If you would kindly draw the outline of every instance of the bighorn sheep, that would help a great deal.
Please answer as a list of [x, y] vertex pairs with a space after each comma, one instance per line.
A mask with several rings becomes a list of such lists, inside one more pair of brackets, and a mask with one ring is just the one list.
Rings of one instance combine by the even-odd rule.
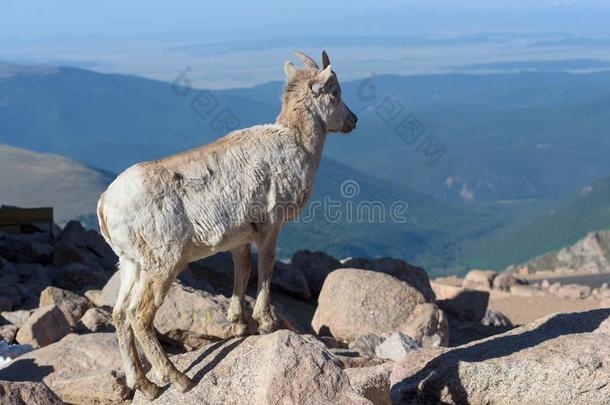
[[234, 259], [234, 288], [227, 316], [238, 335], [246, 333], [244, 297], [251, 266], [251, 242], [258, 247], [258, 291], [252, 317], [258, 322], [259, 333], [271, 333], [276, 326], [269, 307], [270, 281], [274, 265], [276, 240], [283, 224], [297, 215], [311, 195], [327, 132], [348, 133], [355, 128], [357, 118], [342, 101], [339, 83], [324, 51], [322, 70], [312, 58], [298, 52], [297, 56], [305, 64], [305, 69], [297, 69], [291, 62], [286, 62], [284, 68], [287, 77], [281, 111], [275, 124], [257, 126], [233, 132], [211, 144], [159, 160], [145, 162], [134, 165], [118, 176], [101, 196], [98, 203], [98, 217], [102, 234], [118, 256], [121, 285], [113, 316], [128, 385], [143, 392], [150, 400], [158, 395], [161, 389], [146, 378], [134, 344], [136, 337], [156, 374], [165, 382], [170, 382], [184, 393], [194, 384], [186, 375], [178, 371], [167, 357], [155, 334], [153, 320], [171, 285], [188, 263], [224, 251], [231, 251]]

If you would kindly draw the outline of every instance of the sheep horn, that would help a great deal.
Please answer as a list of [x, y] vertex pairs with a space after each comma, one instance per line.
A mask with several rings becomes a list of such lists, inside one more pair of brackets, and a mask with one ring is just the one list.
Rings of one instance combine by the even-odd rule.
[[297, 51], [294, 52], [295, 56], [300, 59], [303, 64], [308, 67], [314, 69], [319, 70], [319, 67], [317, 63], [310, 57], [301, 52]]

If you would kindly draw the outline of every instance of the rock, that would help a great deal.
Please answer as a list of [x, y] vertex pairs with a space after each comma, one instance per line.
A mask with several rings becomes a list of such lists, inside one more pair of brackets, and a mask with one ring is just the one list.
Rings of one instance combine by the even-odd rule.
[[63, 289], [72, 291], [76, 291], [100, 288], [108, 281], [110, 275], [98, 267], [92, 267], [79, 263], [70, 263], [54, 270], [51, 274], [54, 285]]
[[102, 296], [102, 290], [100, 289], [92, 289], [84, 292], [84, 296], [94, 305], [99, 307], [108, 306], [110, 305], [104, 305], [103, 299]]
[[463, 320], [480, 321], [485, 315], [489, 300], [489, 292], [477, 290], [470, 290], [460, 287], [456, 287], [447, 285], [432, 283], [432, 287], [437, 297], [437, 305], [445, 312], [459, 319]]
[[0, 294], [9, 296], [15, 302], [14, 307], [21, 309], [30, 309], [38, 306], [38, 298], [42, 290], [51, 284], [48, 268], [36, 263], [18, 263], [6, 265], [3, 269], [4, 277], [2, 277], [2, 285], [0, 285]]
[[[196, 386], [185, 394], [178, 393], [172, 386], [151, 403], [173, 405], [203, 403], [219, 404], [256, 403], [267, 404], [276, 403], [345, 404], [365, 404], [370, 402], [357, 394], [351, 387], [347, 376], [338, 363], [323, 347], [289, 331], [279, 331], [268, 335], [239, 338], [217, 343], [190, 353], [171, 357], [178, 369], [183, 370], [195, 381]], [[133, 405], [150, 403], [137, 391], [133, 401]], [[158, 383], [157, 377], [151, 374], [149, 378]]]
[[29, 344], [34, 348], [38, 348], [46, 346], [59, 340], [70, 332], [70, 326], [63, 313], [57, 305], [49, 305], [37, 309], [20, 328], [16, 336], [17, 342], [21, 344]]
[[[276, 261], [274, 266], [274, 270], [272, 276], [272, 287], [302, 300], [308, 300], [312, 296], [306, 279], [302, 271], [291, 265]], [[253, 264], [252, 271], [258, 277], [258, 266]], [[254, 259], [252, 263], [256, 263], [256, 259]]]
[[560, 282], [556, 282], [549, 286], [548, 291], [549, 293], [553, 294], [557, 294], [557, 293], [561, 287], [561, 283]]
[[607, 403], [610, 393], [610, 364], [607, 360], [610, 356], [610, 349], [607, 344], [610, 328], [605, 320], [610, 316], [610, 309], [599, 309], [580, 313], [552, 315], [503, 334], [450, 349], [446, 348], [424, 349], [410, 353], [397, 364], [391, 375], [391, 395], [393, 403], [400, 404], [442, 403], [453, 404], [464, 403], [487, 404], [548, 403], [550, 398], [554, 404], [581, 404]]
[[419, 291], [428, 302], [434, 302], [435, 296], [430, 284], [429, 278], [426, 272], [421, 268], [409, 264], [403, 260], [390, 258], [382, 258], [373, 260], [360, 258], [353, 258], [346, 261], [341, 266], [345, 268], [354, 268], [370, 270], [384, 273], [395, 277], [405, 282]]
[[351, 341], [362, 335], [369, 333], [380, 334], [403, 330], [407, 325], [407, 321], [414, 312], [417, 306], [426, 302], [425, 298], [418, 290], [404, 282], [389, 275], [374, 271], [355, 269], [338, 269], [329, 274], [319, 295], [317, 308], [312, 321], [312, 326], [316, 333], [324, 335], [330, 334], [339, 340]]
[[[211, 283], [214, 287], [222, 289], [227, 288], [233, 288], [234, 265], [231, 252], [221, 252], [212, 256], [202, 259], [190, 264], [189, 267], [196, 278], [202, 278]], [[254, 273], [252, 270], [248, 279], [251, 280], [254, 278]]]
[[76, 325], [90, 305], [87, 299], [69, 291], [50, 286], [45, 289], [41, 292], [39, 306], [57, 305], [64, 314], [70, 326]]
[[408, 352], [419, 349], [421, 346], [411, 338], [399, 332], [394, 332], [387, 337], [382, 343], [375, 348], [375, 353], [378, 358], [391, 360], [393, 361], [397, 361], [404, 357]]
[[527, 282], [512, 275], [507, 273], [500, 273], [494, 278], [493, 283], [493, 288], [498, 289], [504, 291], [510, 291], [513, 286], [518, 285], [523, 285], [527, 284]]
[[18, 326], [16, 327], [21, 327], [25, 322], [31, 315], [33, 311], [31, 310], [18, 310], [16, 311], [4, 311], [0, 313], [0, 315], [3, 319], [12, 324]]
[[462, 286], [468, 289], [476, 289], [489, 290], [492, 288], [494, 279], [496, 277], [496, 273], [494, 271], [486, 270], [472, 270], [467, 273], [464, 279]]
[[419, 345], [423, 347], [428, 347], [447, 346], [449, 343], [449, 324], [447, 318], [441, 309], [434, 304], [426, 303], [416, 307], [414, 311], [408, 319], [402, 331], [406, 335], [413, 339]]
[[333, 354], [334, 358], [338, 361], [343, 369], [354, 368], [371, 367], [386, 363], [386, 360], [380, 359], [376, 357], [360, 356], [359, 353], [349, 350], [338, 348], [328, 350]]
[[550, 283], [547, 279], [544, 279], [541, 283], [541, 288], [546, 290], [547, 289], [549, 288], [551, 284]]
[[505, 315], [498, 311], [487, 309], [484, 318], [480, 321], [484, 326], [503, 327], [512, 327], [513, 325], [511, 321]]
[[375, 348], [384, 341], [384, 338], [372, 333], [363, 335], [359, 336], [354, 340], [349, 343], [349, 349], [355, 352], [359, 353], [360, 356], [369, 357], [375, 357]]
[[85, 313], [80, 320], [75, 330], [80, 333], [93, 332], [114, 332], [115, 330], [112, 319], [112, 314], [107, 310], [100, 308], [90, 308]]
[[99, 257], [98, 263], [104, 268], [109, 269], [116, 267], [118, 262], [118, 258], [110, 246], [106, 242], [100, 234], [94, 230], [87, 230], [85, 234], [85, 246]]
[[18, 328], [16, 325], [8, 324], [10, 325], [4, 325], [0, 326], [0, 338], [6, 342], [10, 344], [14, 343]]
[[5, 404], [44, 405], [60, 405], [64, 403], [43, 383], [36, 382], [0, 381], [0, 403]]
[[64, 241], [69, 243], [75, 246], [83, 247], [87, 247], [86, 240], [86, 230], [79, 221], [71, 220], [65, 226], [61, 232], [58, 237], [58, 241]]
[[352, 387], [358, 394], [367, 399], [376, 405], [391, 405], [390, 392], [390, 376], [393, 366], [392, 362], [375, 366], [355, 368], [349, 368], [344, 370], [348, 377]]
[[[176, 281], [170, 289], [163, 304], [156, 315], [154, 323], [156, 328], [166, 343], [181, 345], [188, 349], [197, 348], [208, 343], [212, 340], [224, 339], [234, 336], [234, 331], [231, 323], [227, 320], [226, 315], [231, 300], [223, 295], [217, 295], [187, 287]], [[292, 324], [279, 313], [273, 304], [271, 309], [279, 323], [279, 327], [294, 330]], [[247, 312], [251, 313], [254, 302], [251, 298], [246, 296]], [[253, 320], [249, 318], [249, 331], [254, 332], [256, 326]]]
[[87, 259], [73, 244], [65, 240], [61, 240], [55, 244], [53, 252], [53, 266], [60, 267], [69, 263], [77, 262], [83, 264], [87, 263]]
[[589, 297], [591, 294], [591, 287], [584, 285], [572, 284], [568, 284], [558, 288], [556, 295], [561, 298], [568, 299], [580, 299]]
[[54, 381], [53, 386], [54, 391], [60, 393], [62, 400], [69, 403], [80, 404], [113, 405], [127, 400], [131, 395], [132, 391], [126, 386], [124, 374], [122, 372], [114, 370], [103, 370], [99, 371], [93, 371], [89, 373], [71, 378], [63, 379]]
[[313, 296], [318, 296], [322, 288], [324, 281], [329, 273], [336, 269], [344, 266], [335, 258], [323, 252], [317, 251], [302, 250], [294, 253], [291, 260], [291, 264], [302, 271]]
[[[84, 335], [70, 334], [58, 342], [20, 356], [7, 366], [0, 368], [0, 380], [30, 381], [43, 382], [64, 402], [70, 402], [79, 395], [85, 395], [92, 400], [83, 403], [94, 403], [95, 392], [99, 393], [96, 400], [120, 403], [126, 398], [121, 395], [107, 396], [115, 391], [108, 386], [113, 380], [112, 375], [114, 369], [116, 381], [120, 381], [120, 372], [115, 372], [122, 369], [122, 363], [116, 338], [114, 333], [93, 333]], [[94, 375], [104, 375], [104, 373], [111, 375], [102, 378], [95, 384], [96, 377], [90, 377]]]
[[95, 305], [100, 306], [105, 306], [114, 307], [117, 300], [121, 282], [120, 277], [120, 271], [116, 271], [106, 283], [102, 289], [101, 296], [99, 302], [96, 302]]

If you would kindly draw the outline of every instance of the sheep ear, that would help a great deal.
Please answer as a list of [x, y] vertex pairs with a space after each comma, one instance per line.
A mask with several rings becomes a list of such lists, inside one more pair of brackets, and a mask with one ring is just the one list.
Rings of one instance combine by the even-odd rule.
[[328, 81], [332, 75], [332, 68], [329, 64], [325, 69], [318, 73], [315, 80], [310, 87], [315, 94], [319, 94]]
[[331, 78], [332, 74], [332, 67], [329, 63], [317, 76], [318, 81], [319, 81], [324, 84]]
[[330, 65], [330, 62], [329, 57], [325, 50], [324, 49], [322, 53], [323, 69], [327, 69], [325, 68]]
[[284, 65], [284, 71], [288, 81], [292, 80], [296, 75], [297, 71], [297, 70], [293, 63], [286, 61]]

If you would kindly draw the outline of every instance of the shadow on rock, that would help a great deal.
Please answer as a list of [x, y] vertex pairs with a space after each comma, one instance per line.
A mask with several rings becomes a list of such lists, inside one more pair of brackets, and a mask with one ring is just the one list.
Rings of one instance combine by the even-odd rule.
[[[465, 364], [473, 364], [473, 370], [477, 363], [509, 356], [526, 349], [532, 348], [548, 341], [567, 335], [587, 334], [595, 331], [610, 314], [610, 309], [601, 309], [582, 313], [560, 314], [552, 316], [533, 329], [519, 333], [519, 329], [500, 336], [444, 352], [426, 363], [418, 372], [414, 365], [407, 366], [407, 373], [402, 375], [406, 378], [394, 382], [391, 391], [393, 403], [410, 403], [425, 404], [448, 403], [466, 404], [472, 401], [474, 388], [462, 382]], [[477, 385], [481, 385], [485, 377], [478, 376]], [[532, 360], [532, 353], [527, 353], [523, 355]], [[502, 370], [496, 370], [498, 374]]]

